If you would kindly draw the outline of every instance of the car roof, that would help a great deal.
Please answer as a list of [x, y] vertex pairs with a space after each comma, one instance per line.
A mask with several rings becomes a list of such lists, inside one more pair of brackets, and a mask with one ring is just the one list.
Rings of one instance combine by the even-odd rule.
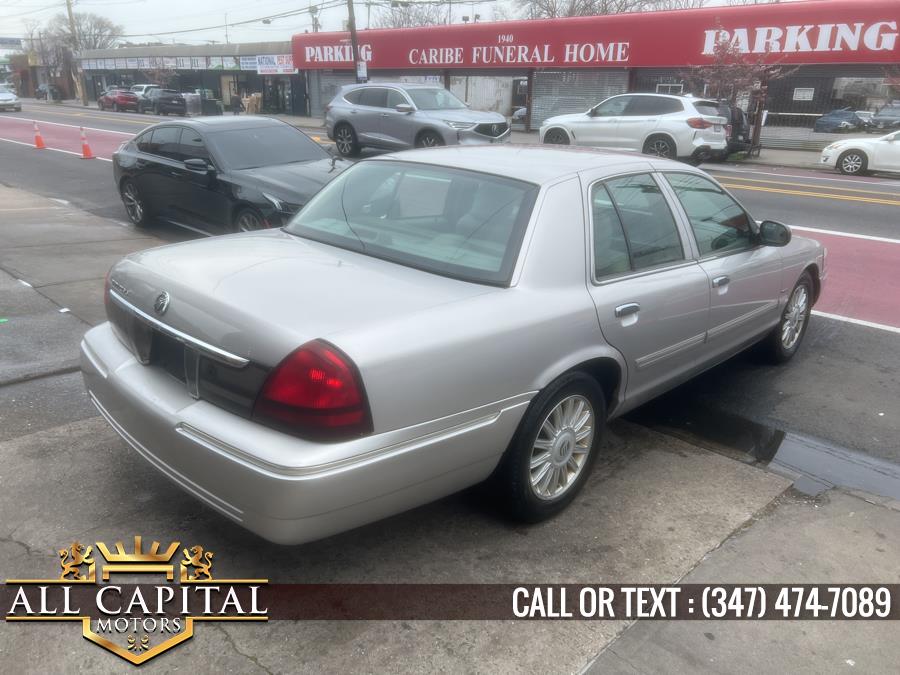
[[469, 170], [492, 174], [542, 185], [586, 171], [607, 170], [607, 176], [632, 171], [649, 171], [663, 169], [703, 173], [690, 166], [669, 160], [654, 158], [636, 153], [620, 152], [582, 147], [514, 144], [510, 145], [446, 146], [437, 148], [417, 149], [384, 155], [361, 161], [398, 160]]
[[243, 129], [282, 125], [287, 124], [281, 120], [260, 116], [226, 116], [211, 116], [192, 119], [180, 119], [173, 123], [208, 131], [214, 131], [224, 129]]
[[343, 90], [347, 92], [355, 89], [381, 87], [389, 87], [398, 88], [406, 90], [415, 89], [444, 89], [442, 83], [415, 83], [393, 82], [370, 82], [365, 83], [346, 85]]

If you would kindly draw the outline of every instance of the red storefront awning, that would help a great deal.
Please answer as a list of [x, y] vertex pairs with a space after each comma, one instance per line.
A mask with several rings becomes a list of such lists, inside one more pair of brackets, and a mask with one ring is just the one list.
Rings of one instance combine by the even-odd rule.
[[[446, 25], [419, 28], [358, 31], [360, 54], [370, 69], [427, 69], [518, 68], [680, 67], [710, 63], [713, 46], [720, 39], [728, 39], [748, 54], [764, 56], [767, 60], [787, 64], [852, 63], [900, 63], [900, 0], [812, 0], [800, 2], [540, 20]], [[294, 65], [301, 69], [353, 68], [349, 32], [297, 34], [292, 40]]]

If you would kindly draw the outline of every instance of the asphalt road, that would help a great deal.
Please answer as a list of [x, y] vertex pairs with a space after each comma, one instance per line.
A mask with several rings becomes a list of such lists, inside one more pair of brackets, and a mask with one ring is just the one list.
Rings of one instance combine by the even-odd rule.
[[[836, 444], [900, 460], [900, 409], [896, 393], [900, 388], [900, 274], [900, 180], [889, 177], [846, 178], [832, 172], [726, 164], [705, 167], [738, 197], [758, 220], [769, 218], [791, 224], [797, 234], [819, 238], [828, 248], [828, 282], [807, 338], [807, 344], [790, 368], [775, 368], [758, 363], [750, 356], [740, 356], [680, 389], [713, 415], [720, 409], [776, 428], [808, 434]], [[88, 212], [128, 226], [112, 178], [110, 161], [80, 159], [79, 126], [85, 126], [95, 156], [107, 159], [123, 139], [158, 120], [152, 116], [28, 104], [22, 114], [0, 115], [0, 183], [69, 203]], [[171, 226], [158, 226], [152, 234], [167, 242], [198, 236]], [[38, 120], [49, 150], [37, 151], [32, 147], [32, 119]]]

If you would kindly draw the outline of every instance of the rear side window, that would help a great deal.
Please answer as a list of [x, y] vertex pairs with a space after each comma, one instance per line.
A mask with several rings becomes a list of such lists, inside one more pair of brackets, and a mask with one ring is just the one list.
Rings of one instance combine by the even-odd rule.
[[657, 115], [673, 113], [683, 111], [683, 106], [680, 100], [661, 97], [647, 96], [634, 96], [625, 111], [625, 115]]
[[366, 106], [383, 108], [387, 107], [387, 96], [388, 90], [383, 88], [370, 88], [362, 90], [362, 94], [359, 101], [360, 104]]
[[182, 160], [179, 146], [180, 142], [181, 131], [181, 127], [161, 127], [153, 130], [151, 140], [147, 152], [164, 157], [177, 160]]
[[358, 104], [363, 91], [362, 89], [355, 89], [348, 92], [342, 97], [349, 102], [354, 104]]
[[647, 173], [608, 180], [606, 185], [618, 214], [627, 239], [632, 268], [639, 270], [684, 259], [683, 250], [675, 221], [665, 198], [653, 177]]
[[150, 152], [151, 140], [152, 132], [148, 132], [143, 134], [142, 134], [136, 138], [135, 143], [139, 151], [144, 152]]

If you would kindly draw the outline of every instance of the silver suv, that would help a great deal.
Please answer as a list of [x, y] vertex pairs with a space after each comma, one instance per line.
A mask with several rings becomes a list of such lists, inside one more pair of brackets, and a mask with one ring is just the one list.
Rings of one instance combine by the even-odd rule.
[[447, 89], [433, 85], [398, 83], [346, 85], [326, 107], [325, 123], [328, 137], [335, 141], [338, 151], [345, 156], [357, 155], [363, 146], [394, 150], [447, 145], [501, 143], [509, 139], [510, 129], [506, 118], [498, 113], [471, 110]]
[[624, 94], [608, 98], [584, 113], [562, 115], [546, 119], [540, 130], [541, 143], [580, 145], [638, 151], [666, 158], [699, 161], [722, 153], [728, 146], [725, 126], [728, 121], [719, 114], [719, 103], [694, 97], [654, 94]]

